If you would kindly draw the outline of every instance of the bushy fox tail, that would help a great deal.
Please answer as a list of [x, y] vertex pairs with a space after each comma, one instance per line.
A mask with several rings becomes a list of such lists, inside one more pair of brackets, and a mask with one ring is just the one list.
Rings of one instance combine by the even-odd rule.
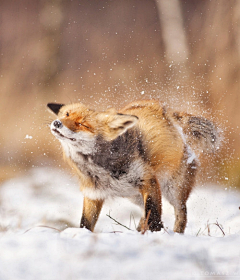
[[220, 136], [220, 131], [213, 122], [203, 117], [194, 116], [190, 114], [184, 113], [174, 112], [173, 117], [182, 128], [183, 133], [187, 143], [195, 150], [201, 152], [211, 153], [215, 152], [219, 149], [220, 141], [221, 143]]

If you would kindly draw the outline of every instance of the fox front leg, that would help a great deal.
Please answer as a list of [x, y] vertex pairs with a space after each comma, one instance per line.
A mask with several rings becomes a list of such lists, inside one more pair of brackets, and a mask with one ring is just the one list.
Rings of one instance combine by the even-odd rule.
[[140, 221], [139, 225], [137, 229], [139, 231], [148, 229], [152, 231], [160, 231], [163, 226], [161, 219], [161, 194], [160, 187], [158, 183], [156, 178], [151, 178], [153, 179], [149, 180], [148, 184], [143, 187], [141, 191], [143, 197], [144, 203], [144, 216]]
[[80, 228], [86, 228], [91, 231], [93, 231], [96, 223], [97, 221], [102, 208], [103, 202], [103, 200], [92, 200], [86, 197], [84, 197], [83, 207], [83, 211], [81, 220], [80, 224]]

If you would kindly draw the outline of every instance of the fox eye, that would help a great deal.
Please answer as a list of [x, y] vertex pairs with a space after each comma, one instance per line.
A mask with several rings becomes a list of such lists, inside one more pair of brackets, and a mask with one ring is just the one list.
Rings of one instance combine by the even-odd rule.
[[90, 129], [90, 127], [85, 125], [81, 123], [78, 123], [79, 126], [84, 126], [86, 128]]
[[66, 114], [67, 118], [69, 115], [68, 111]]

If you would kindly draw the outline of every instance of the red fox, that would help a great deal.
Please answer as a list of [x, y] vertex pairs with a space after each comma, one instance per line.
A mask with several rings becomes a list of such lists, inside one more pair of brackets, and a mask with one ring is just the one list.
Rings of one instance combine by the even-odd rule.
[[80, 103], [67, 105], [52, 103], [47, 105], [58, 118], [51, 123], [51, 132], [61, 143], [65, 159], [76, 172], [80, 180], [80, 189], [84, 196], [83, 211], [80, 226], [93, 231], [105, 199], [112, 197], [126, 197], [144, 209], [144, 214], [137, 229], [140, 231], [143, 225], [147, 225], [148, 229], [152, 231], [160, 231], [163, 226], [161, 219], [161, 192], [174, 207], [175, 215], [174, 232], [184, 233], [187, 221], [187, 213], [186, 202], [194, 185], [198, 166], [198, 155], [204, 152], [213, 152], [218, 149], [219, 135], [217, 127], [210, 121], [202, 117], [197, 117], [189, 114], [169, 111], [156, 100], [146, 100], [131, 103], [118, 112], [114, 109], [109, 109], [103, 112], [93, 110]]

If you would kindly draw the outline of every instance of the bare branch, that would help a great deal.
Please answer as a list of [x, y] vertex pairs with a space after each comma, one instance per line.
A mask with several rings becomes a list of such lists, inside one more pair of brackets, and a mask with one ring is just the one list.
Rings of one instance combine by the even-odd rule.
[[223, 230], [223, 228], [218, 222], [217, 220], [216, 223], [213, 224], [217, 225], [223, 234], [224, 237], [225, 235], [225, 234]]
[[105, 215], [107, 216], [114, 221], [119, 225], [122, 226], [127, 229], [132, 231], [130, 228], [122, 224], [112, 217], [110, 215], [110, 213]]

